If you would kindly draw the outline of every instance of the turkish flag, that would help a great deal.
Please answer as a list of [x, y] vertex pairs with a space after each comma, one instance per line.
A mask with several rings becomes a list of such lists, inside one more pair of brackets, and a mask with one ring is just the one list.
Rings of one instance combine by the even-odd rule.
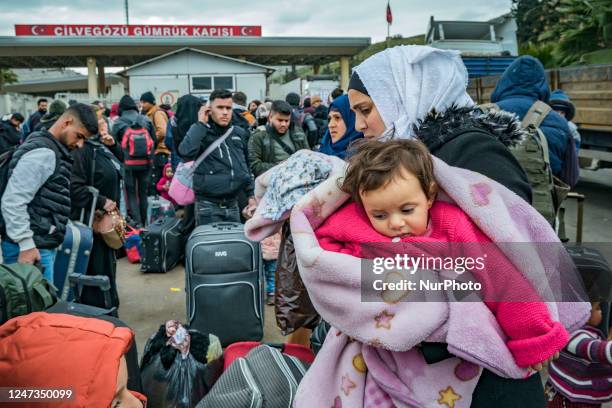
[[388, 1], [386, 12], [386, 20], [388, 24], [392, 24], [393, 18], [391, 8], [389, 3]]

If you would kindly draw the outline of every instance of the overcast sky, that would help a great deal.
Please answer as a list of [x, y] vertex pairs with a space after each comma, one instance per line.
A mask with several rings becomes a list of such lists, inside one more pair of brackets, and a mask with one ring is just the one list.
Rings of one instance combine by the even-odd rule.
[[[130, 24], [193, 24], [262, 25], [263, 36], [348, 36], [371, 37], [373, 42], [384, 40], [387, 28], [385, 18], [387, 0], [202, 0], [198, 1], [168, 0], [129, 0]], [[0, 5], [4, 5], [0, 14], [0, 35], [14, 35], [14, 24], [125, 24], [124, 0], [103, 0], [99, 1], [77, 0], [0, 0]], [[508, 12], [511, 6], [511, 0], [472, 0], [468, 1], [446, 0], [428, 1], [425, 7], [422, 0], [391, 0], [393, 15], [392, 35], [398, 34], [408, 36], [425, 33], [430, 16], [440, 20], [486, 20]]]

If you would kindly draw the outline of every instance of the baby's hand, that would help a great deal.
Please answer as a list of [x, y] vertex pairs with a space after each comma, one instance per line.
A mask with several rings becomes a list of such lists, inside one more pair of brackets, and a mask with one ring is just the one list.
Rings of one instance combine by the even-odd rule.
[[531, 366], [529, 368], [530, 370], [539, 371], [543, 370], [543, 368], [548, 366], [550, 362], [559, 358], [559, 352], [556, 352], [553, 356], [542, 362]]

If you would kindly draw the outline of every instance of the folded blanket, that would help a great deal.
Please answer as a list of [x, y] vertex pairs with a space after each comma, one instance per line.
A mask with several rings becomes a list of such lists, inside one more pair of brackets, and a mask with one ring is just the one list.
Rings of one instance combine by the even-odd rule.
[[[505, 344], [507, 340], [493, 316], [484, 304], [476, 302], [403, 302], [399, 303], [361, 302], [361, 259], [349, 255], [323, 251], [314, 234], [314, 230], [349, 198], [338, 189], [338, 183], [344, 172], [345, 164], [336, 162], [330, 177], [300, 200], [291, 213], [291, 226], [300, 272], [315, 308], [333, 327], [315, 361], [300, 385], [295, 402], [295, 407], [326, 406], [404, 406], [438, 407], [446, 401], [458, 408], [469, 407], [473, 390], [483, 367], [505, 377], [522, 378], [528, 375], [527, 371], [518, 367]], [[558, 239], [545, 220], [530, 206], [507, 189], [482, 175], [461, 169], [452, 168], [434, 157], [434, 168], [437, 181], [443, 191], [439, 198], [453, 202], [466, 212], [482, 231], [494, 241], [503, 243], [522, 242], [555, 243]], [[501, 245], [501, 249], [528, 280], [551, 300], [562, 290], [580, 291], [571, 281], [562, 287], [559, 281], [559, 259], [528, 246], [517, 252], [514, 247]], [[582, 325], [589, 315], [590, 306], [584, 302], [560, 303], [548, 302], [552, 318], [558, 320], [570, 331]], [[423, 341], [447, 343], [449, 351], [456, 356], [433, 365], [424, 364], [416, 346]], [[246, 224], [247, 236], [261, 239], [277, 231], [283, 222], [266, 219], [256, 212], [255, 217]], [[539, 258], [541, 262], [533, 262], [534, 256]], [[576, 300], [577, 296], [570, 296], [566, 299]]]

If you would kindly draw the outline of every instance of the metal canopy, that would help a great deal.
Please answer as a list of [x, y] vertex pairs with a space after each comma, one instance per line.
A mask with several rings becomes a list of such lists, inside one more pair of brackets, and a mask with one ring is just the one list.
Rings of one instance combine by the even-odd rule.
[[57, 68], [86, 66], [86, 57], [95, 57], [98, 64], [104, 66], [131, 66], [158, 56], [186, 47], [192, 48], [241, 59], [263, 65], [306, 65], [323, 64], [336, 61], [341, 57], [349, 57], [358, 53], [370, 45], [370, 38], [356, 37], [228, 37], [188, 38], [177, 37], [161, 38], [136, 38], [130, 37], [108, 38], [59, 37], [0, 37], [0, 68]]

